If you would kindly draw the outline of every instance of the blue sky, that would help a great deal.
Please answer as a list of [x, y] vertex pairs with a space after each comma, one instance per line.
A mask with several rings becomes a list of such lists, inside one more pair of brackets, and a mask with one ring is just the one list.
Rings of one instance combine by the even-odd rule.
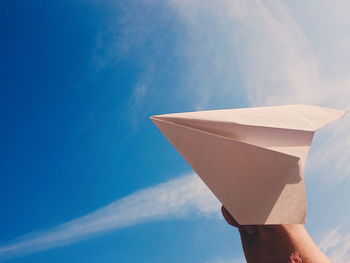
[[[1, 25], [0, 154], [0, 205], [1, 209], [0, 234], [0, 262], [176, 262], [231, 263], [244, 262], [237, 233], [225, 224], [219, 213], [220, 205], [147, 117], [156, 114], [197, 110], [302, 103], [349, 109], [350, 93], [349, 63], [350, 57], [346, 24], [350, 22], [346, 11], [350, 6], [346, 1], [311, 1], [304, 3], [269, 1], [188, 0], [74, 1], [40, 1], [30, 2], [13, 0], [1, 4]], [[349, 118], [345, 117], [319, 131], [314, 139], [305, 172], [308, 195], [308, 229], [324, 251], [337, 263], [350, 262], [350, 213], [342, 206], [350, 201], [349, 190], [350, 158]]]

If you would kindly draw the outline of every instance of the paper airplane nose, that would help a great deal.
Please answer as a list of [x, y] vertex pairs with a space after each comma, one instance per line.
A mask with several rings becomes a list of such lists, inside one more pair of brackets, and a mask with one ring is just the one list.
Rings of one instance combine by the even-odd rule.
[[303, 174], [303, 169], [314, 132], [321, 127], [343, 116], [346, 112], [338, 110], [307, 105], [286, 105], [278, 106], [204, 111], [168, 114], [152, 116], [151, 120], [178, 151], [203, 181], [237, 221], [242, 225], [263, 224], [298, 224], [305, 223], [306, 209], [306, 198]]

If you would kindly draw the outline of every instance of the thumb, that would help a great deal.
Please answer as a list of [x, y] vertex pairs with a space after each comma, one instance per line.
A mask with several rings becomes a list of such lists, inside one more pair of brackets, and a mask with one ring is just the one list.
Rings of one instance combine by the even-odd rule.
[[246, 233], [250, 235], [255, 233], [257, 231], [257, 227], [253, 225], [240, 225], [234, 218], [226, 208], [222, 205], [221, 210], [223, 216], [226, 222], [231, 225], [239, 229], [240, 231], [240, 233]]
[[227, 209], [222, 205], [221, 207], [221, 211], [223, 216], [227, 223], [233, 226], [238, 228], [240, 226], [238, 222], [234, 219]]

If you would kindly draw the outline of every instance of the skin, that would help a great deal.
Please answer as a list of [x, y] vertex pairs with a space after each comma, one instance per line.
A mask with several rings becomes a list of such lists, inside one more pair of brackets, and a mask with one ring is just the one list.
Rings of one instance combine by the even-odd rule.
[[331, 262], [316, 245], [302, 224], [280, 225], [251, 225], [247, 226], [239, 225], [226, 209], [222, 206], [221, 211], [227, 223], [239, 229], [243, 249], [247, 262], [248, 263], [289, 263], [331, 263]]

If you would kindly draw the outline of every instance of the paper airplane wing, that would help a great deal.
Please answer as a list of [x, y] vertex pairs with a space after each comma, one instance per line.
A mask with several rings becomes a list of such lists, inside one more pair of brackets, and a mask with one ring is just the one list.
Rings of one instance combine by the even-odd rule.
[[343, 111], [304, 105], [290, 105], [282, 106], [195, 112], [152, 116], [151, 119], [195, 171], [214, 194], [241, 225], [258, 224], [290, 224], [305, 223], [306, 207], [306, 197], [302, 170], [313, 135], [315, 130], [344, 115]]

